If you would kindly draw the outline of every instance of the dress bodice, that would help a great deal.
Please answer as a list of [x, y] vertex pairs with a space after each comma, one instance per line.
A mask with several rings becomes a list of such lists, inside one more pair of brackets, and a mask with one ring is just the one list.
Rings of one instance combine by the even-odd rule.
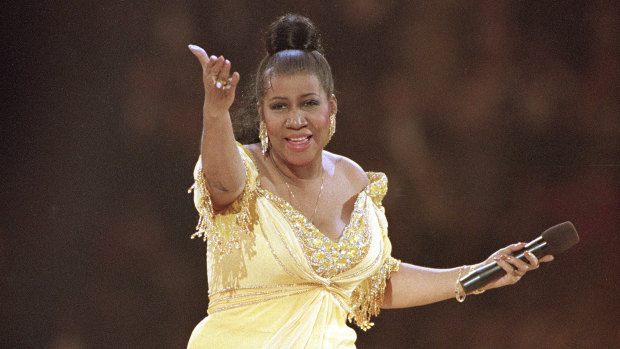
[[209, 333], [219, 336], [228, 332], [227, 341], [235, 336], [229, 330], [242, 323], [244, 331], [243, 344], [250, 340], [257, 347], [280, 345], [299, 347], [331, 347], [335, 340], [339, 346], [354, 346], [355, 334], [345, 323], [347, 318], [364, 329], [371, 327], [370, 316], [378, 314], [388, 276], [398, 268], [399, 261], [390, 257], [391, 245], [387, 235], [387, 223], [381, 201], [387, 190], [387, 179], [383, 173], [367, 173], [370, 184], [357, 196], [349, 222], [339, 241], [332, 241], [323, 234], [305, 217], [287, 202], [260, 186], [260, 177], [251, 155], [242, 145], [238, 145], [246, 170], [246, 183], [242, 194], [233, 204], [218, 213], [213, 210], [199, 159], [195, 169], [194, 199], [200, 218], [195, 237], [200, 237], [207, 241], [207, 269], [209, 289], [208, 316], [192, 338], [213, 338]]

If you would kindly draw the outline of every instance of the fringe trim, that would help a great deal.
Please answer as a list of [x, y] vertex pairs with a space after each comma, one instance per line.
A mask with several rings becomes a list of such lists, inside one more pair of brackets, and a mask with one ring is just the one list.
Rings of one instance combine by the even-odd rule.
[[251, 186], [250, 178], [251, 174], [246, 163], [246, 179], [243, 191], [239, 198], [223, 211], [214, 212], [211, 198], [206, 186], [206, 181], [202, 169], [198, 169], [198, 175], [193, 185], [189, 188], [188, 193], [198, 190], [194, 195], [201, 195], [200, 200], [196, 204], [196, 208], [199, 214], [199, 218], [195, 233], [191, 235], [191, 239], [200, 238], [214, 248], [220, 259], [231, 253], [233, 249], [240, 249], [240, 237], [242, 232], [250, 233], [252, 229], [252, 217], [250, 207], [251, 202], [255, 197], [255, 190]]
[[388, 257], [381, 268], [376, 274], [365, 280], [354, 290], [350, 298], [351, 307], [348, 317], [348, 321], [354, 323], [364, 331], [366, 331], [372, 327], [374, 323], [370, 321], [371, 316], [375, 316], [379, 315], [381, 307], [383, 303], [384, 294], [386, 286], [386, 282], [389, 278], [392, 272], [398, 271], [399, 267], [401, 261], [392, 257]]

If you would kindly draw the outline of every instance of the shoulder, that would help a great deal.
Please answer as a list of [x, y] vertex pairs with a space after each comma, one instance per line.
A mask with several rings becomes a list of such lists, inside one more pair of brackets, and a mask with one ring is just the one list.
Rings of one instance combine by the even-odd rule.
[[239, 146], [246, 154], [248, 158], [259, 173], [265, 173], [265, 158], [262, 153], [260, 143], [256, 143], [254, 144], [247, 144], [243, 145], [239, 144]]
[[360, 192], [369, 185], [369, 180], [365, 171], [354, 161], [344, 156], [325, 151], [324, 150], [326, 168], [334, 177], [339, 178], [349, 186], [353, 188], [355, 192]]
[[258, 170], [262, 167], [263, 161], [263, 157], [260, 148], [260, 144], [245, 144], [237, 143], [238, 148], [247, 165], [248, 161], [251, 165], [251, 166]]
[[254, 161], [256, 161], [255, 159], [259, 158], [259, 155], [262, 155], [260, 147], [260, 144], [256, 143], [254, 144], [246, 144], [242, 145], [238, 143], [239, 147], [244, 148], [245, 151], [251, 155]]
[[263, 156], [261, 147], [260, 143], [240, 145], [238, 146], [243, 149], [248, 156], [248, 158], [251, 162], [256, 172], [257, 181], [262, 187], [271, 191], [275, 189], [272, 185], [272, 174], [267, 165], [265, 156]]

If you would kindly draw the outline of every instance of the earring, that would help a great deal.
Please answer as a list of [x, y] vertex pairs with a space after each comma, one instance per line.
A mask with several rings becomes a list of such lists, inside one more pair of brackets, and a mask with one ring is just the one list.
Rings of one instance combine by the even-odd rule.
[[335, 114], [331, 114], [329, 118], [329, 125], [328, 142], [331, 140], [336, 131], [336, 116]]
[[262, 153], [264, 156], [267, 152], [269, 147], [269, 142], [266, 124], [261, 120], [259, 124], [259, 138], [261, 142], [261, 147]]

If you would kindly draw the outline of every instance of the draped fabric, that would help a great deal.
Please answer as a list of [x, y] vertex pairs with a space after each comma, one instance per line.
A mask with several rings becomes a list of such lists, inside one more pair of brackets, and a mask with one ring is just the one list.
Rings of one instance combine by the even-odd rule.
[[217, 212], [213, 210], [199, 159], [194, 172], [194, 202], [200, 216], [197, 232], [191, 237], [199, 237], [207, 242], [207, 268], [209, 296], [208, 315], [195, 327], [187, 348], [355, 348], [356, 333], [346, 325], [347, 319], [365, 330], [371, 327], [370, 315], [378, 315], [387, 279], [392, 272], [398, 269], [399, 261], [391, 257], [391, 245], [387, 235], [387, 223], [381, 201], [387, 191], [387, 179], [383, 173], [367, 173], [370, 183], [357, 197], [350, 220], [339, 241], [331, 241], [288, 203], [260, 186], [260, 177], [250, 153], [240, 143], [238, 147], [246, 168], [246, 181], [244, 191], [237, 200], [223, 211]]

